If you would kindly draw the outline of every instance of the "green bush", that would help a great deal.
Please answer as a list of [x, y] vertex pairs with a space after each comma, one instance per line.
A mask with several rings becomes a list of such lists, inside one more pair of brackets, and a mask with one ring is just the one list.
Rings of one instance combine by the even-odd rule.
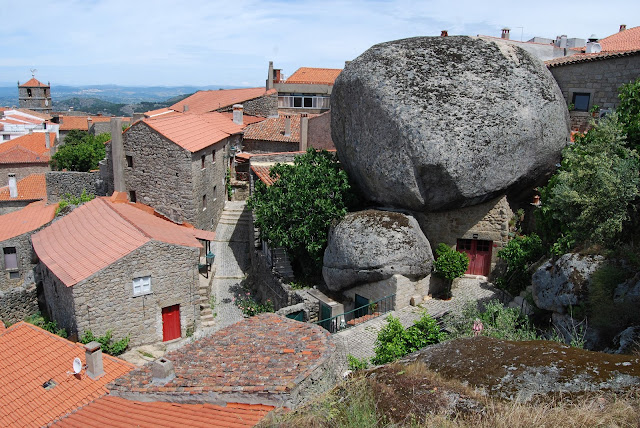
[[271, 300], [267, 300], [264, 304], [258, 302], [252, 297], [250, 292], [246, 292], [246, 293], [235, 296], [233, 300], [236, 306], [242, 311], [244, 315], [250, 316], [254, 316], [261, 313], [270, 312], [274, 312], [274, 306]]
[[377, 337], [375, 344], [375, 357], [372, 358], [372, 363], [377, 364], [384, 364], [395, 360], [405, 355], [423, 348], [428, 345], [440, 342], [445, 337], [437, 323], [431, 316], [424, 312], [421, 318], [412, 326], [406, 329], [402, 325], [399, 320], [391, 315], [386, 318], [387, 324], [382, 328]]
[[80, 197], [76, 197], [68, 193], [64, 194], [61, 199], [55, 213], [56, 216], [65, 208], [70, 205], [74, 205], [78, 206], [86, 202], [93, 200], [96, 196], [93, 194], [88, 194], [84, 188]]
[[618, 331], [631, 325], [636, 325], [640, 323], [640, 312], [636, 306], [629, 304], [615, 303], [613, 299], [615, 290], [618, 285], [623, 282], [633, 273], [611, 262], [607, 262], [602, 265], [592, 274], [589, 289], [589, 295], [584, 310], [591, 326], [599, 328], [610, 329], [613, 331]]
[[627, 146], [640, 151], [640, 78], [633, 82], [623, 85], [619, 89], [620, 105], [615, 109], [627, 138]]
[[115, 342], [112, 337], [112, 330], [107, 331], [104, 336], [96, 337], [90, 330], [86, 330], [80, 339], [80, 343], [86, 344], [95, 341], [100, 343], [102, 351], [110, 355], [116, 356], [122, 354], [127, 349], [130, 339], [129, 335]]
[[23, 321], [30, 323], [45, 330], [64, 338], [67, 338], [67, 331], [63, 328], [59, 328], [56, 321], [51, 321], [47, 319], [39, 312], [35, 314], [28, 317]]
[[447, 298], [451, 297], [451, 286], [453, 280], [464, 275], [469, 265], [469, 260], [466, 254], [456, 251], [443, 243], [439, 243], [436, 249], [436, 258], [434, 262], [434, 273], [446, 280], [446, 288], [444, 293], [444, 297]]
[[497, 282], [503, 288], [513, 294], [517, 294], [523, 290], [530, 284], [531, 276], [529, 270], [533, 264], [539, 260], [545, 253], [541, 238], [537, 234], [533, 233], [527, 236], [517, 236], [513, 239], [502, 249], [498, 252], [498, 256], [507, 263], [507, 268], [505, 274]]
[[365, 358], [359, 359], [350, 354], [347, 355], [348, 366], [350, 370], [354, 371], [367, 369], [369, 365], [369, 362], [367, 358]]

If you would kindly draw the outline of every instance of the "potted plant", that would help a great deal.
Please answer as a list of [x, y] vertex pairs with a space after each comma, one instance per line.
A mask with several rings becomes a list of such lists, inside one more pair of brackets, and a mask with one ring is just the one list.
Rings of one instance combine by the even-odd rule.
[[600, 115], [599, 114], [600, 106], [594, 104], [590, 109], [589, 111], [595, 119], [596, 118]]

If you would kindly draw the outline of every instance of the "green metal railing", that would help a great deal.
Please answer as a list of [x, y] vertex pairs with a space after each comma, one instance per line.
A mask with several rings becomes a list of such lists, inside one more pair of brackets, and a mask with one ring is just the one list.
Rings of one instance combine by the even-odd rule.
[[329, 318], [314, 322], [316, 324], [333, 333], [352, 327], [361, 323], [380, 316], [394, 309], [395, 303], [395, 293], [376, 301], [341, 314]]

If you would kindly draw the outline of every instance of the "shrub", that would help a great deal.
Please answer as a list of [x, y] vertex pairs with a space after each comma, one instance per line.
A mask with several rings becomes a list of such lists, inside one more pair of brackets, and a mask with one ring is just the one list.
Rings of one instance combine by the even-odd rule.
[[367, 358], [363, 358], [359, 359], [350, 354], [347, 355], [348, 366], [350, 370], [354, 371], [367, 369], [369, 365], [369, 362]]
[[129, 335], [115, 342], [112, 337], [112, 330], [107, 331], [104, 336], [96, 337], [90, 330], [86, 330], [80, 339], [80, 343], [86, 344], [95, 341], [101, 344], [101, 350], [110, 355], [116, 356], [122, 354], [127, 349], [130, 339]]
[[244, 315], [249, 316], [254, 316], [261, 313], [270, 312], [274, 312], [274, 306], [272, 302], [268, 300], [263, 304], [258, 302], [252, 297], [250, 292], [246, 292], [245, 294], [241, 294], [235, 297], [234, 300], [235, 305], [242, 311]]
[[23, 321], [30, 323], [45, 330], [64, 338], [68, 337], [65, 328], [59, 328], [56, 321], [51, 321], [47, 319], [39, 312], [35, 314], [28, 317]]
[[602, 265], [592, 274], [589, 289], [589, 295], [585, 307], [586, 315], [589, 320], [590, 325], [598, 328], [609, 329], [616, 332], [628, 326], [640, 323], [640, 313], [635, 305], [619, 303], [614, 302], [614, 295], [617, 285], [623, 282], [629, 277], [631, 272], [611, 262], [607, 262]]
[[61, 199], [55, 213], [56, 216], [65, 208], [70, 205], [74, 205], [78, 206], [86, 202], [88, 202], [94, 199], [95, 195], [87, 193], [85, 188], [79, 198], [68, 193], [64, 194]]
[[616, 109], [619, 118], [627, 138], [627, 146], [636, 150], [640, 149], [640, 78], [633, 82], [623, 85], [619, 89], [619, 93], [620, 103]]
[[446, 283], [445, 298], [451, 297], [451, 285], [453, 280], [464, 275], [469, 265], [469, 260], [466, 254], [457, 251], [451, 248], [444, 243], [440, 243], [436, 249], [436, 259], [434, 263], [435, 274], [445, 279]]
[[533, 264], [541, 258], [544, 254], [544, 249], [541, 238], [533, 232], [530, 236], [517, 236], [513, 239], [502, 249], [498, 252], [498, 256], [507, 263], [507, 269], [504, 275], [499, 282], [506, 290], [513, 294], [517, 294], [524, 289], [530, 282], [531, 276], [529, 270]]
[[428, 345], [440, 342], [444, 337], [436, 321], [429, 315], [425, 311], [420, 319], [412, 326], [406, 329], [402, 325], [399, 320], [391, 315], [387, 319], [387, 324], [382, 328], [377, 337], [375, 344], [375, 357], [372, 358], [372, 363], [377, 364], [384, 364], [397, 359], [405, 355], [423, 348]]

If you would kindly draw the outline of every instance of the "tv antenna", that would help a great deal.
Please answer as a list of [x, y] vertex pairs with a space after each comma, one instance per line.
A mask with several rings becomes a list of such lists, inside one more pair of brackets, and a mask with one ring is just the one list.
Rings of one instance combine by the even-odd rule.
[[86, 368], [86, 366], [83, 366], [82, 362], [80, 358], [76, 357], [73, 361], [72, 366], [72, 372], [67, 372], [68, 375], [79, 375], [83, 368]]
[[30, 69], [31, 73], [33, 78], [35, 78], [35, 72], [37, 72], [37, 69]]

